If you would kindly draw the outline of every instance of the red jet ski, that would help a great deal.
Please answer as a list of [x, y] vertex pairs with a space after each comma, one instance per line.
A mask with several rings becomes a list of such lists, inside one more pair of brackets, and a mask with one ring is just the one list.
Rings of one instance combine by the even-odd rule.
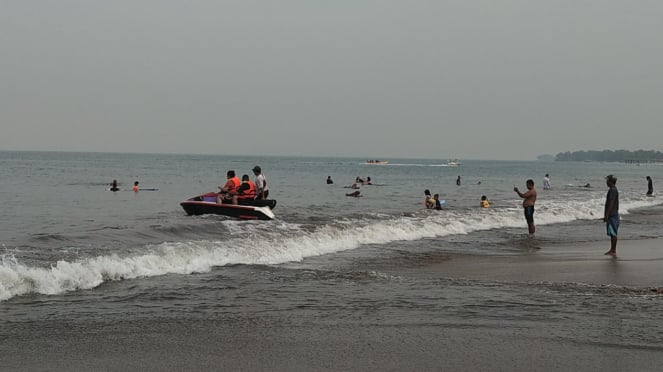
[[276, 205], [276, 200], [270, 199], [259, 200], [245, 199], [239, 199], [239, 205], [233, 205], [230, 200], [219, 205], [217, 202], [218, 193], [212, 192], [190, 198], [180, 203], [180, 204], [188, 215], [192, 215], [215, 214], [249, 220], [270, 220], [276, 218], [272, 210]]

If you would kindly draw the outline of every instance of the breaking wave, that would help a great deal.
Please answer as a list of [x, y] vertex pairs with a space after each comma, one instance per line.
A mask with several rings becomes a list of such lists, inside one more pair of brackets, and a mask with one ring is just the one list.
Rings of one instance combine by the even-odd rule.
[[[366, 244], [384, 244], [396, 241], [425, 239], [507, 227], [521, 227], [523, 223], [522, 210], [518, 208], [477, 209], [471, 210], [424, 211], [410, 216], [398, 216], [380, 215], [339, 219], [329, 223], [313, 226], [276, 220], [263, 223], [230, 221], [225, 221], [228, 239], [167, 242], [143, 247], [136, 253], [123, 255], [115, 254], [84, 258], [72, 261], [60, 260], [47, 267], [25, 265], [8, 252], [1, 256], [0, 267], [0, 301], [31, 293], [51, 295], [72, 291], [95, 288], [105, 282], [171, 274], [187, 274], [207, 272], [218, 266], [241, 264], [255, 264], [272, 265], [303, 260], [308, 257], [316, 256], [354, 249]], [[538, 225], [561, 223], [584, 219], [598, 219], [602, 213], [600, 200], [587, 200], [543, 205], [538, 207], [536, 216]], [[651, 200], [634, 200], [622, 203], [622, 211], [654, 205]]]

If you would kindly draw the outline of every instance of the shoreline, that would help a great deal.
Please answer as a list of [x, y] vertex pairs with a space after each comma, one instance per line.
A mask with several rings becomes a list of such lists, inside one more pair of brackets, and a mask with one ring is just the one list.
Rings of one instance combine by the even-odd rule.
[[[638, 336], [622, 338], [623, 322], [638, 315], [635, 309], [632, 314], [602, 314], [597, 308], [588, 307], [578, 315], [587, 329], [578, 333], [577, 319], [558, 316], [552, 319], [538, 318], [449, 317], [414, 306], [393, 314], [389, 304], [400, 299], [386, 288], [382, 295], [388, 302], [372, 311], [370, 302], [358, 307], [339, 297], [340, 306], [317, 311], [298, 307], [282, 310], [212, 313], [202, 318], [186, 311], [176, 311], [173, 315], [147, 319], [125, 318], [107, 318], [97, 315], [72, 318], [65, 316], [34, 321], [0, 322], [0, 332], [6, 337], [0, 342], [1, 366], [3, 370], [125, 371], [228, 370], [271, 371], [359, 371], [446, 370], [545, 371], [554, 370], [657, 371], [663, 363], [663, 347], [653, 342], [651, 336], [640, 343]], [[663, 286], [658, 280], [663, 262], [663, 239], [620, 240], [617, 259], [605, 255], [609, 241], [556, 244], [548, 241], [536, 241], [536, 247], [518, 255], [485, 256], [441, 254], [405, 267], [391, 266], [380, 271], [407, 278], [407, 283], [426, 283], [449, 277], [492, 282], [568, 282], [610, 286], [626, 286], [626, 296], [596, 293], [589, 296], [630, 309], [632, 295], [656, 306], [663, 297], [658, 295], [643, 300], [650, 288]], [[340, 293], [368, 290], [362, 280], [346, 282]], [[445, 290], [443, 285], [431, 289], [433, 297], [444, 310]], [[478, 304], [489, 304], [496, 292], [479, 294]], [[246, 295], [259, 303], [261, 294], [249, 286]], [[295, 303], [300, 293], [293, 292], [285, 297]], [[648, 318], [652, 328], [657, 326], [658, 318]], [[305, 296], [317, 298], [320, 292], [309, 292]], [[585, 294], [574, 294], [582, 302]]]

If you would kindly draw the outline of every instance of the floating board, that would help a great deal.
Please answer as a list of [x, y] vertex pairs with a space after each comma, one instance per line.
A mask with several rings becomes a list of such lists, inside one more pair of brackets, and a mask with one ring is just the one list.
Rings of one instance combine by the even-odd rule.
[[[139, 191], [159, 191], [159, 188], [140, 188]], [[119, 190], [115, 190], [115, 192], [120, 191], [133, 191], [133, 189], [117, 189]], [[113, 191], [109, 188], [106, 188], [106, 191]]]

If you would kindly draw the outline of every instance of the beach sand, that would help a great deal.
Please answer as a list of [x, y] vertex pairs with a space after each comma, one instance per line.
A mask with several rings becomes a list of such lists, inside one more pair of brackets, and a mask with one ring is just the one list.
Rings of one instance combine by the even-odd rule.
[[[262, 314], [256, 312], [227, 314], [205, 318], [181, 316], [150, 320], [131, 319], [111, 321], [97, 318], [20, 322], [2, 325], [1, 370], [135, 371], [198, 370], [297, 371], [441, 371], [548, 371], [552, 370], [657, 371], [663, 364], [663, 345], [643, 346], [574, 339], [573, 322], [557, 321], [552, 323], [506, 319], [484, 325], [420, 319], [414, 309], [410, 317], [375, 317], [369, 313], [359, 318], [353, 308], [349, 306], [330, 310], [330, 315], [317, 321], [302, 320], [291, 312]], [[394, 268], [391, 274], [422, 280], [453, 277], [479, 280], [572, 283], [618, 286], [626, 286], [632, 291], [645, 293], [652, 288], [662, 286], [663, 240], [620, 241], [617, 258], [603, 256], [610, 242], [563, 245], [540, 242], [526, 254], [515, 256], [444, 256], [422, 265]], [[551, 323], [564, 331], [565, 337], [549, 337]], [[662, 301], [656, 294], [651, 301]]]
[[617, 257], [604, 255], [610, 248], [609, 238], [604, 242], [586, 242], [574, 244], [559, 244], [527, 238], [521, 243], [526, 254], [502, 256], [468, 256], [460, 255], [446, 256], [437, 263], [406, 271], [410, 275], [420, 275], [454, 277], [488, 280], [550, 282], [569, 282], [649, 288], [663, 287], [663, 239], [624, 240], [618, 243]]

